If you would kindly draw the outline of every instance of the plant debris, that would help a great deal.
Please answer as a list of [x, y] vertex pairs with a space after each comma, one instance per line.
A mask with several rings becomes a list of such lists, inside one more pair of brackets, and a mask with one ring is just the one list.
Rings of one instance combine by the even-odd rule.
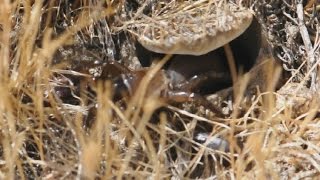
[[[73, 0], [45, 1], [35, 0], [31, 1], [3, 1], [0, 7], [0, 93], [2, 97], [0, 105], [0, 179], [140, 179], [145, 178], [164, 179], [286, 179], [319, 178], [320, 173], [319, 94], [318, 62], [320, 58], [319, 23], [319, 0], [298, 1], [274, 0], [120, 0], [95, 1]], [[249, 32], [241, 39], [252, 39], [245, 45], [237, 44], [237, 38], [253, 21], [258, 27], [252, 26], [260, 34]], [[238, 27], [237, 33], [223, 37], [214, 48], [205, 46], [226, 31]], [[209, 63], [204, 73], [200, 65], [190, 62], [204, 63], [204, 58], [218, 60], [212, 70]], [[173, 93], [176, 101], [169, 95], [164, 102], [163, 87], [167, 90], [185, 90]], [[130, 84], [139, 72], [144, 72], [138, 83]], [[213, 112], [206, 106], [207, 102], [222, 113]], [[225, 82], [223, 86], [217, 82], [222, 73]], [[178, 101], [182, 96], [188, 93], [188, 101]], [[206, 102], [189, 101], [196, 96]], [[171, 76], [176, 79], [164, 83]], [[128, 91], [118, 91], [120, 86]], [[191, 87], [186, 90], [181, 87]]]

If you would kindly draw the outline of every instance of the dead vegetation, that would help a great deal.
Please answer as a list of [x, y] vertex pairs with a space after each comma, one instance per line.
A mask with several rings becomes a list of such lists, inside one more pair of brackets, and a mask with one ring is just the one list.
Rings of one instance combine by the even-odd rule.
[[[170, 58], [167, 54], [154, 64], [143, 78], [136, 91], [127, 98], [114, 100], [113, 79], [119, 75], [116, 69], [104, 74], [105, 63], [116, 60], [124, 66], [135, 70], [141, 67], [136, 51], [135, 36], [141, 21], [153, 21], [152, 17], [161, 19], [170, 18], [170, 14], [162, 12], [173, 12], [174, 8], [188, 7], [205, 8], [205, 4], [224, 3], [228, 1], [206, 0], [168, 0], [154, 1], [150, 0], [120, 1], [71, 0], [49, 1], [33, 0], [35, 1], [2, 1], [0, 8], [0, 106], [0, 179], [121, 179], [125, 178], [180, 179], [190, 178], [227, 179], [318, 179], [320, 172], [320, 152], [318, 80], [319, 48], [319, 0], [301, 1], [274, 0], [244, 1], [234, 1], [252, 8], [267, 38], [267, 43], [271, 48], [272, 53], [265, 57], [272, 62], [279, 61], [284, 73], [280, 74], [279, 69], [270, 66], [262, 72], [266, 74], [262, 80], [264, 91], [255, 90], [256, 95], [248, 97], [248, 86], [256, 88], [248, 74], [237, 78], [233, 98], [219, 101], [228, 111], [226, 116], [220, 117], [195, 103], [176, 103], [168, 105], [155, 93], [148, 93], [148, 86], [155, 76]], [[275, 88], [278, 75], [285, 80], [280, 89]]]

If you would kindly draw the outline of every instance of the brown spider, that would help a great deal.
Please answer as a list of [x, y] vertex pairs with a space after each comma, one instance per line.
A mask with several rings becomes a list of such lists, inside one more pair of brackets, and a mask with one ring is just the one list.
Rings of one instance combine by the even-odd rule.
[[[232, 79], [231, 79], [228, 65], [223, 48], [221, 48], [200, 56], [186, 55], [174, 55], [166, 65], [167, 66], [156, 73], [148, 85], [146, 92], [147, 95], [155, 95], [168, 103], [178, 102], [178, 103], [194, 101], [215, 113], [221, 115], [220, 111], [210, 102], [206, 99], [203, 95], [217, 91], [232, 85]], [[142, 68], [137, 70], [132, 70], [115, 61], [111, 61], [104, 64], [95, 64], [91, 62], [78, 64], [76, 68], [70, 68], [76, 71], [88, 74], [96, 66], [101, 71], [89, 81], [93, 80], [94, 83], [100, 80], [111, 80], [114, 88], [114, 100], [118, 100], [123, 97], [130, 98], [137, 90], [142, 80], [151, 67]], [[233, 47], [236, 58], [236, 63], [238, 67], [243, 66], [245, 70], [250, 69], [254, 63], [259, 50], [260, 37], [259, 36], [260, 30], [257, 23], [253, 23], [247, 32], [231, 43], [231, 47]], [[57, 87], [56, 92], [61, 99], [68, 99], [65, 97], [70, 97], [70, 88], [65, 88]], [[80, 90], [77, 86], [80, 77], [72, 77], [76, 92]], [[63, 81], [68, 82], [63, 78], [59, 79]]]
[[[209, 57], [217, 56], [216, 52], [208, 54], [207, 58], [199, 60], [204, 66], [199, 68], [194, 68], [186, 72], [182, 66], [181, 69], [175, 69], [175, 62], [179, 62], [182, 57], [186, 64], [195, 62], [194, 59], [181, 56], [172, 59], [172, 63], [168, 69], [162, 69], [158, 71], [147, 86], [146, 95], [153, 95], [157, 96], [164, 101], [169, 103], [173, 103], [175, 102], [180, 103], [192, 101], [196, 102], [215, 113], [220, 115], [220, 112], [207, 100], [200, 93], [199, 87], [202, 86], [208, 81], [212, 81], [217, 83], [222, 82], [232, 82], [228, 72], [222, 71], [224, 68], [219, 60], [215, 61], [210, 59]], [[114, 90], [114, 98], [118, 99], [125, 96], [130, 97], [136, 92], [141, 82], [150, 68], [145, 68], [132, 71], [116, 62], [112, 62], [105, 65], [101, 75], [98, 79], [103, 79], [106, 77], [110, 77], [109, 69], [117, 69], [123, 72], [120, 75], [112, 79]], [[201, 69], [204, 70], [205, 65], [209, 67], [219, 66], [221, 71], [204, 71], [204, 73], [199, 74], [195, 74], [197, 70]]]
[[[161, 69], [155, 74], [148, 86], [146, 91], [146, 95], [153, 95], [157, 96], [165, 102], [169, 103], [194, 101], [215, 113], [220, 114], [218, 110], [202, 95], [201, 89], [206, 88], [206, 82], [214, 82], [218, 84], [220, 83], [229, 85], [232, 82], [226, 64], [222, 61], [219, 53], [214, 51], [198, 59], [199, 66], [196, 66], [193, 56], [175, 56], [169, 61], [171, 62], [167, 69]], [[102, 65], [90, 63], [83, 63], [72, 68], [74, 71], [86, 74], [93, 74], [92, 69], [100, 69], [100, 73], [96, 73], [99, 75], [86, 76], [82, 77], [68, 74], [62, 74], [56, 76], [55, 93], [62, 101], [67, 103], [78, 104], [78, 98], [75, 96], [79, 96], [81, 89], [80, 84], [85, 85], [86, 89], [93, 93], [92, 89], [90, 86], [95, 84], [99, 81], [111, 80], [113, 87], [114, 97], [112, 98], [116, 101], [122, 98], [130, 98], [137, 90], [142, 80], [145, 76], [150, 68], [142, 68], [138, 70], [132, 70], [115, 61], [112, 61]], [[183, 61], [186, 66], [182, 66], [179, 64]], [[190, 68], [189, 66], [195, 66], [194, 68]], [[212, 67], [216, 67], [215, 71]]]

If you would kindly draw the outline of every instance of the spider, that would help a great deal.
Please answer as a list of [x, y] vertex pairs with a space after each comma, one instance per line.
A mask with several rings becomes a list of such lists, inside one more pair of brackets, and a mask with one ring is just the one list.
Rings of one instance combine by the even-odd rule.
[[[188, 56], [179, 56], [171, 58], [171, 63], [168, 68], [162, 69], [156, 73], [148, 85], [146, 92], [147, 95], [153, 95], [157, 96], [165, 102], [170, 103], [180, 103], [192, 101], [198, 103], [208, 109], [217, 114], [221, 114], [202, 94], [201, 89], [205, 89], [205, 84], [209, 81], [222, 84], [228, 84], [232, 81], [226, 65], [221, 60], [217, 59], [220, 58], [218, 52], [212, 52], [203, 57], [200, 61], [202, 65], [195, 68], [190, 68], [179, 66], [180, 62], [184, 60], [184, 64], [189, 65], [193, 67], [195, 60]], [[150, 68], [144, 68], [137, 70], [131, 70], [114, 61], [105, 65], [103, 69], [102, 74], [98, 79], [104, 79], [107, 77], [111, 77], [109, 70], [114, 71], [116, 68], [121, 74], [112, 79], [114, 90], [114, 99], [118, 99], [122, 97], [131, 97], [137, 90], [141, 82]], [[206, 67], [218, 67], [215, 71]], [[216, 61], [211, 59], [216, 57]], [[199, 73], [199, 71], [204, 71], [203, 73]]]
[[[214, 51], [204, 56], [197, 62], [201, 64], [200, 66], [195, 66], [194, 56], [175, 56], [170, 61], [170, 65], [165, 69], [159, 70], [154, 76], [148, 86], [146, 91], [146, 95], [153, 95], [157, 96], [165, 102], [170, 103], [180, 103], [193, 101], [196, 102], [215, 113], [220, 115], [220, 113], [203, 95], [201, 89], [205, 89], [206, 82], [214, 82], [217, 84], [228, 84], [232, 81], [226, 65], [220, 58], [221, 54]], [[61, 74], [56, 77], [55, 93], [63, 102], [74, 104], [79, 104], [77, 96], [80, 95], [81, 88], [80, 84], [84, 82], [86, 89], [93, 93], [91, 86], [100, 81], [111, 80], [113, 87], [113, 100], [117, 101], [123, 98], [130, 98], [137, 90], [142, 80], [148, 72], [150, 68], [143, 68], [136, 70], [132, 70], [116, 61], [111, 61], [104, 64], [84, 63], [79, 64], [75, 67], [71, 68], [73, 70], [87, 75], [82, 77], [68, 74]], [[91, 72], [92, 75], [92, 69], [100, 69], [100, 74], [88, 76]], [[180, 64], [183, 60], [184, 67]], [[212, 67], [217, 67], [214, 69], [210, 68]], [[189, 68], [194, 66], [194, 68]]]
[[[188, 55], [174, 55], [164, 67], [154, 75], [146, 90], [146, 95], [155, 95], [167, 103], [180, 103], [194, 101], [215, 113], [221, 116], [221, 112], [210, 102], [203, 96], [233, 85], [228, 65], [223, 48], [220, 48], [200, 56]], [[95, 64], [90, 62], [78, 64], [76, 68], [70, 68], [76, 71], [86, 74], [90, 74], [92, 67], [99, 67], [100, 71], [97, 76], [92, 76], [93, 82], [104, 80], [111, 80], [113, 85], [114, 99], [116, 101], [124, 97], [129, 98], [136, 92], [142, 80], [147, 73], [150, 67], [146, 67], [135, 70], [130, 69], [116, 61], [110, 61], [104, 64]], [[243, 66], [246, 71], [251, 68], [254, 63], [259, 50], [259, 37], [251, 35], [255, 32], [257, 36], [260, 30], [256, 23], [253, 23], [246, 32], [230, 44], [235, 51], [235, 57], [239, 56], [236, 63], [238, 67]], [[61, 99], [68, 99], [70, 96], [70, 87], [57, 87], [56, 92]], [[76, 91], [80, 91], [78, 86], [79, 82], [79, 77], [72, 77]], [[64, 77], [59, 79], [65, 83], [68, 83]], [[138, 51], [138, 58], [143, 61], [143, 57], [140, 56]], [[247, 42], [251, 46], [245, 46]]]

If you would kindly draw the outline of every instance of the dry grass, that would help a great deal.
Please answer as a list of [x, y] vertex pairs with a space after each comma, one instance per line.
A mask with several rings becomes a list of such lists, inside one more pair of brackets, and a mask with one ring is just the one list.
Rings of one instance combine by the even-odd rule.
[[[1, 96], [0, 107], [0, 179], [96, 179], [150, 178], [159, 179], [209, 178], [214, 179], [300, 179], [304, 178], [317, 179], [320, 174], [320, 137], [319, 104], [318, 95], [301, 84], [289, 82], [278, 91], [274, 93], [274, 82], [271, 77], [267, 82], [268, 92], [258, 94], [249, 107], [242, 113], [238, 108], [241, 104], [245, 88], [239, 87], [233, 106], [235, 110], [229, 117], [220, 119], [192, 104], [187, 104], [181, 109], [169, 105], [161, 112], [158, 108], [164, 105], [156, 96], [146, 94], [148, 84], [154, 75], [170, 57], [167, 56], [148, 72], [137, 91], [124, 109], [119, 102], [113, 102], [110, 81], [97, 83], [93, 88], [94, 94], [82, 85], [78, 105], [66, 104], [59, 96], [55, 88], [61, 85], [56, 75], [74, 74], [84, 78], [88, 76], [71, 70], [64, 71], [71, 61], [80, 57], [67, 56], [57, 60], [55, 54], [62, 47], [82, 44], [78, 41], [85, 42], [95, 38], [94, 28], [107, 21], [107, 27], [99, 32], [110, 41], [111, 22], [120, 28], [116, 18], [124, 12], [123, 1], [107, 1], [104, 6], [98, 3], [91, 4], [86, 1], [74, 1], [75, 6], [72, 13], [64, 9], [53, 1], [45, 6], [42, 1], [13, 1], [3, 0], [0, 7], [0, 92]], [[318, 31], [314, 41], [314, 57], [319, 57]], [[211, 148], [213, 140], [224, 143], [225, 147]], [[97, 51], [114, 52], [109, 43]], [[203, 130], [205, 135], [204, 142], [198, 142], [195, 136], [200, 136]], [[55, 27], [66, 22], [64, 27]]]

